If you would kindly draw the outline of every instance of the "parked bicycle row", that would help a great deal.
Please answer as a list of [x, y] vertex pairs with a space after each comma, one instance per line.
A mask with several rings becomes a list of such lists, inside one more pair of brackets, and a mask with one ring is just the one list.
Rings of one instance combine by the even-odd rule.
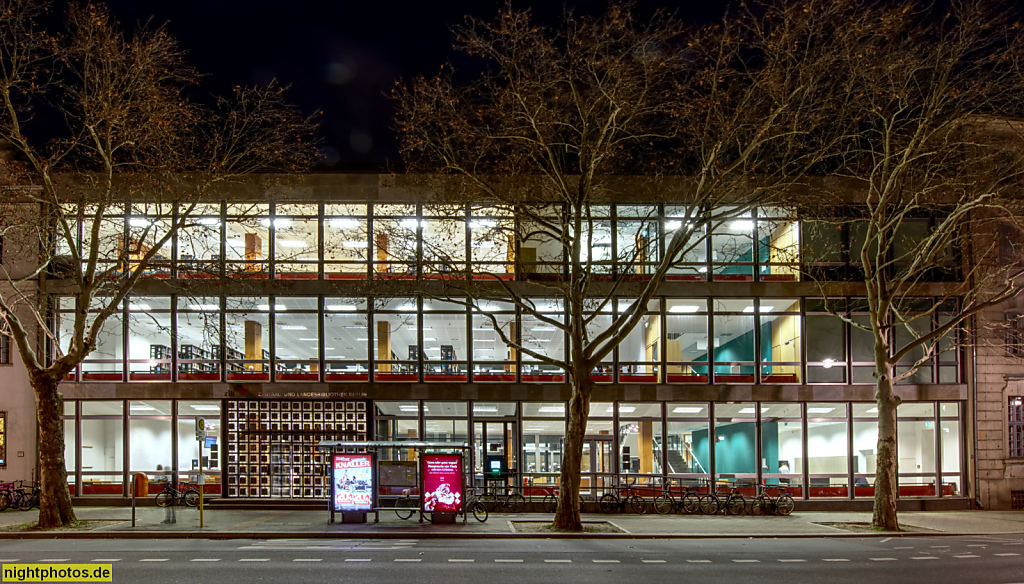
[[[702, 487], [665, 488], [656, 497], [645, 496], [632, 484], [628, 484], [612, 492], [605, 493], [596, 499], [596, 503], [601, 512], [609, 514], [622, 512], [627, 509], [639, 515], [652, 510], [659, 514], [678, 513], [712, 515], [723, 513], [727, 515], [790, 515], [795, 507], [795, 499], [781, 487], [759, 486], [754, 497], [745, 497], [735, 487], [715, 492], [708, 492]], [[543, 510], [550, 513], [557, 509], [558, 491], [545, 496], [542, 503]], [[588, 498], [580, 496], [581, 508], [586, 506]]]
[[25, 481], [14, 481], [16, 482], [0, 483], [0, 512], [10, 508], [25, 511], [39, 507], [40, 493], [40, 488], [38, 483], [33, 483], [32, 486], [25, 486]]

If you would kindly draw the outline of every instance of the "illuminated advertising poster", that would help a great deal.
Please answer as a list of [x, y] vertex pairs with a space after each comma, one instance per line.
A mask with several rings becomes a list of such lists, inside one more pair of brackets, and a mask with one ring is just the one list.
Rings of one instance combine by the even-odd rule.
[[333, 487], [334, 511], [370, 511], [373, 507], [373, 459], [372, 454], [334, 454], [333, 459]]
[[422, 503], [424, 512], [441, 513], [459, 513], [462, 509], [462, 456], [449, 454], [431, 454], [423, 456], [423, 492]]

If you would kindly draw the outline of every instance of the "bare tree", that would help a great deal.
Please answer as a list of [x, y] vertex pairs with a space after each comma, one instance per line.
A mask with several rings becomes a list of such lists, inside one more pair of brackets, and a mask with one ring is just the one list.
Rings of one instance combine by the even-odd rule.
[[[13, 152], [2, 166], [6, 188], [1, 225], [10, 255], [25, 261], [5, 266], [0, 294], [0, 314], [26, 365], [36, 398], [42, 494], [39, 527], [52, 527], [75, 522], [65, 468], [60, 381], [96, 348], [98, 334], [135, 285], [168, 258], [172, 236], [207, 225], [198, 216], [203, 200], [218, 188], [255, 173], [304, 169], [313, 158], [312, 123], [285, 102], [282, 87], [237, 88], [231, 98], [217, 99], [209, 108], [190, 100], [200, 76], [183, 62], [183, 52], [163, 28], [142, 27], [131, 35], [122, 31], [102, 5], [75, 5], [67, 11], [66, 30], [53, 35], [38, 25], [47, 5], [37, 0], [2, 0], [0, 8], [0, 133]], [[77, 298], [70, 338], [58, 339], [50, 311], [47, 284], [58, 273]], [[52, 358], [43, 347], [54, 347]]]
[[[1000, 304], [1018, 293], [1015, 270], [999, 269], [999, 222], [1019, 233], [1013, 218], [1019, 215], [1021, 157], [1020, 106], [1022, 45], [1018, 29], [1010, 25], [1000, 8], [986, 2], [954, 2], [948, 12], [939, 13], [910, 2], [880, 9], [855, 1], [846, 6], [847, 24], [835, 39], [840, 60], [833, 73], [845, 89], [836, 96], [836, 120], [847, 134], [828, 170], [844, 185], [804, 204], [806, 216], [824, 221], [809, 227], [834, 231], [838, 223], [848, 224], [850, 279], [863, 281], [865, 301], [855, 308], [867, 316], [853, 317], [833, 295], [829, 310], [873, 340], [878, 428], [873, 526], [886, 530], [898, 530], [896, 500], [898, 491], [896, 413], [901, 401], [893, 384], [916, 380], [919, 370], [940, 352], [960, 346], [960, 330], [984, 309]], [[823, 246], [804, 252], [811, 276], [821, 282], [834, 275], [815, 261], [823, 258]], [[823, 284], [821, 293], [827, 298], [834, 290]]]
[[[749, 216], [753, 207], [776, 204], [818, 159], [832, 105], [820, 97], [833, 94], [827, 31], [832, 25], [831, 7], [809, 3], [785, 3], [737, 12], [717, 26], [689, 27], [662, 11], [643, 24], [625, 6], [613, 5], [602, 17], [579, 17], [568, 11], [558, 27], [534, 23], [529, 12], [507, 7], [491, 23], [471, 18], [456, 31], [458, 50], [483, 61], [482, 73], [465, 75], [446, 66], [437, 77], [417, 79], [395, 90], [401, 148], [411, 171], [409, 186], [427, 192], [432, 214], [444, 215], [445, 205], [469, 203], [494, 219], [472, 222], [472, 243], [490, 242], [493, 252], [475, 262], [465, 256], [465, 240], [440, 237], [407, 251], [438, 276], [439, 297], [470, 305], [487, 317], [507, 347], [567, 375], [571, 390], [555, 527], [580, 531], [579, 490], [583, 441], [594, 383], [590, 375], [645, 317], [647, 306], [671, 271], [704, 278], [692, 262], [697, 248], [725, 224]], [[567, 343], [562, 359], [543, 353], [484, 306], [493, 300], [514, 304], [525, 318], [565, 334]], [[616, 256], [604, 255], [595, 243], [607, 227], [606, 205], [634, 201], [639, 211]], [[666, 204], [668, 222], [651, 210]], [[389, 245], [403, 238], [381, 238]], [[423, 228], [410, 225], [408, 236]]]

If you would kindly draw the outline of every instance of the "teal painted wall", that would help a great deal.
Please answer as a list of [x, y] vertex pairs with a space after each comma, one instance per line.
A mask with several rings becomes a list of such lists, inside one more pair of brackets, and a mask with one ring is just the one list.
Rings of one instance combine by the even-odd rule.
[[[728, 341], [714, 350], [714, 355], [716, 362], [729, 361], [750, 361], [755, 352], [755, 332], [751, 330], [746, 333]], [[772, 338], [772, 320], [761, 324], [761, 333], [762, 343], [760, 361], [772, 361], [772, 356], [770, 338]], [[715, 365], [715, 374], [727, 374], [732, 372], [731, 366], [723, 365]], [[740, 366], [740, 374], [753, 375], [755, 370], [755, 366]], [[709, 359], [706, 352], [693, 359], [692, 361], [705, 362]], [[707, 373], [707, 367], [695, 366], [694, 371], [699, 374]], [[682, 350], [684, 356], [696, 348], [696, 343]]]
[[[753, 474], [757, 472], [755, 433], [755, 424], [751, 421], [716, 425], [716, 435], [721, 439], [716, 448], [716, 471], [720, 474]], [[769, 468], [762, 472], [771, 473], [778, 473], [778, 422], [764, 422], [762, 426], [763, 435], [762, 453]], [[701, 430], [693, 433], [693, 450], [701, 464], [706, 468], [711, 468], [708, 453], [708, 430]]]

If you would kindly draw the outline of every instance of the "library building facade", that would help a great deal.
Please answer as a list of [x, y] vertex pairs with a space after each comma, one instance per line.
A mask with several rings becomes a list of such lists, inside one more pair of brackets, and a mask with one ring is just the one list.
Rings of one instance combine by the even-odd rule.
[[[76, 503], [128, 501], [131, 476], [189, 482], [201, 467], [207, 469], [206, 495], [226, 500], [326, 500], [331, 489], [326, 455], [315, 447], [323, 440], [467, 443], [469, 479], [482, 485], [485, 459], [501, 455], [510, 486], [539, 498], [557, 486], [566, 431], [567, 373], [536, 356], [564, 357], [568, 339], [552, 322], [564, 319], [565, 305], [536, 285], [532, 312], [494, 296], [471, 307], [438, 294], [445, 272], [486, 273], [519, 290], [563, 276], [565, 265], [547, 242], [493, 237], [496, 227], [516, 222], [497, 210], [471, 205], [442, 212], [394, 187], [389, 174], [336, 174], [307, 176], [300, 187], [253, 198], [204, 202], [158, 255], [144, 278], [103, 327], [95, 350], [62, 384], [68, 479]], [[872, 338], [849, 322], [865, 317], [855, 281], [826, 307], [813, 282], [803, 281], [800, 250], [815, 233], [810, 225], [763, 207], [721, 224], [669, 270], [637, 326], [593, 372], [594, 388], [582, 462], [582, 492], [592, 497], [625, 481], [647, 484], [784, 485], [802, 508], [869, 508], [874, 492], [877, 429]], [[905, 508], [1024, 507], [1024, 370], [1020, 342], [963, 346], [953, 340], [898, 386], [899, 498]], [[678, 208], [641, 202], [596, 206], [588, 261], [613, 280], [633, 245], [663, 239], [680, 225]], [[17, 351], [5, 340], [0, 367], [0, 481], [31, 478], [36, 472], [35, 402]], [[147, 217], [145, 202], [128, 201], [103, 220], [106, 235], [145, 250], [145, 242], [131, 240], [137, 228], [165, 220]], [[78, 297], [51, 273], [53, 344], [67, 342]], [[634, 301], [626, 294], [596, 308], [591, 325], [599, 331]], [[648, 245], [651, 252], [630, 265], [630, 281], [643, 282], [663, 247]], [[983, 319], [1015, 325], [1020, 303], [986, 313]], [[418, 451], [398, 448], [383, 455], [395, 462], [413, 463]], [[198, 418], [215, 438], [202, 450], [195, 437]], [[834, 229], [829, 238], [856, 238], [853, 224]], [[927, 319], [937, 327], [955, 306], [941, 307]], [[839, 274], [850, 261], [837, 252], [830, 263]], [[445, 249], [443, 266], [431, 253]], [[508, 338], [531, 350], [510, 348]]]

